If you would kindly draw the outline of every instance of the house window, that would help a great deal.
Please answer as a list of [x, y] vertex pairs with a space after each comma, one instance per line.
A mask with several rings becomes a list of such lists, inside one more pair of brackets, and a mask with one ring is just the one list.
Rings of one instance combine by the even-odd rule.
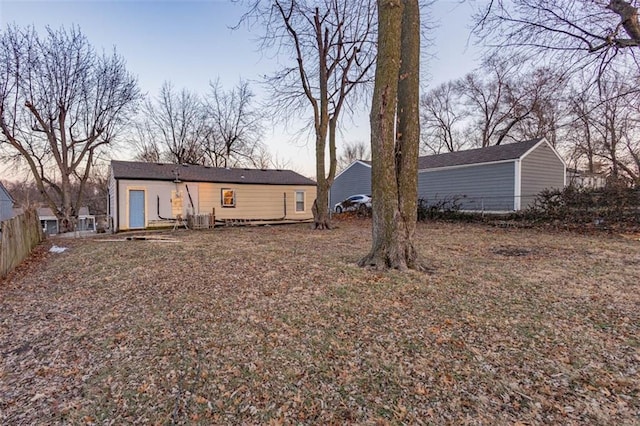
[[295, 211], [298, 212], [304, 212], [305, 210], [305, 192], [303, 191], [296, 191], [295, 194], [295, 200], [296, 202], [295, 207]]
[[236, 201], [235, 190], [233, 189], [222, 189], [221, 192], [221, 201], [222, 207], [235, 207]]

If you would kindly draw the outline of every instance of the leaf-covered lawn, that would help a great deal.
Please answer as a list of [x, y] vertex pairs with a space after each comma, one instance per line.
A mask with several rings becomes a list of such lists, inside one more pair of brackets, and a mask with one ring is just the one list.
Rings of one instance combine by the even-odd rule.
[[[0, 286], [0, 424], [13, 424], [391, 424], [640, 424], [640, 241], [604, 235], [591, 236], [444, 223], [418, 225], [418, 246], [433, 270], [430, 274], [365, 271], [354, 264], [370, 247], [370, 222], [341, 222], [338, 229], [316, 233], [304, 225], [167, 233], [178, 241], [55, 240], [46, 242], [30, 260]], [[60, 255], [46, 252], [52, 243], [70, 248]]]

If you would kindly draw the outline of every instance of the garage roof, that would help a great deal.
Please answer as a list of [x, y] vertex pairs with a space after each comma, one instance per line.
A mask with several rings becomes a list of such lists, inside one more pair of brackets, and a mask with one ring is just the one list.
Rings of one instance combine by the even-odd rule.
[[510, 160], [515, 160], [520, 158], [540, 142], [542, 138], [522, 142], [499, 145], [467, 150], [420, 157], [418, 164], [418, 170], [465, 165], [487, 163]]

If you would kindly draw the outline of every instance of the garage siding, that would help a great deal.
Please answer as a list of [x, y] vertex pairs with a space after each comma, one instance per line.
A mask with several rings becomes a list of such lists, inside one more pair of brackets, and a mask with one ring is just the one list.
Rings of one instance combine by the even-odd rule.
[[330, 191], [330, 207], [332, 210], [334, 205], [344, 200], [350, 196], [356, 194], [371, 194], [371, 167], [361, 162], [355, 162], [341, 173], [334, 181]]
[[545, 189], [554, 188], [563, 188], [565, 181], [565, 165], [558, 157], [550, 146], [544, 143], [525, 156], [521, 161], [521, 209], [527, 208], [534, 202], [536, 195]]
[[418, 197], [425, 200], [431, 205], [454, 201], [462, 210], [483, 211], [510, 211], [514, 210], [515, 167], [514, 162], [501, 163], [419, 171], [418, 177]]

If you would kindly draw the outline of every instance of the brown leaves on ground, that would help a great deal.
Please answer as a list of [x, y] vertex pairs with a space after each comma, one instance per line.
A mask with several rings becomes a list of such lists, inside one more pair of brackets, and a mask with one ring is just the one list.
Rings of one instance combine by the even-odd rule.
[[613, 237], [449, 224], [419, 224], [417, 247], [435, 271], [430, 274], [369, 271], [354, 265], [370, 248], [370, 222], [347, 221], [331, 232], [313, 232], [305, 225], [168, 233], [179, 242], [75, 240], [55, 241], [71, 248], [60, 255], [38, 251], [38, 257], [0, 284], [0, 424], [72, 423], [77, 424], [171, 423], [198, 424], [626, 424], [640, 423], [640, 246], [637, 241]]

